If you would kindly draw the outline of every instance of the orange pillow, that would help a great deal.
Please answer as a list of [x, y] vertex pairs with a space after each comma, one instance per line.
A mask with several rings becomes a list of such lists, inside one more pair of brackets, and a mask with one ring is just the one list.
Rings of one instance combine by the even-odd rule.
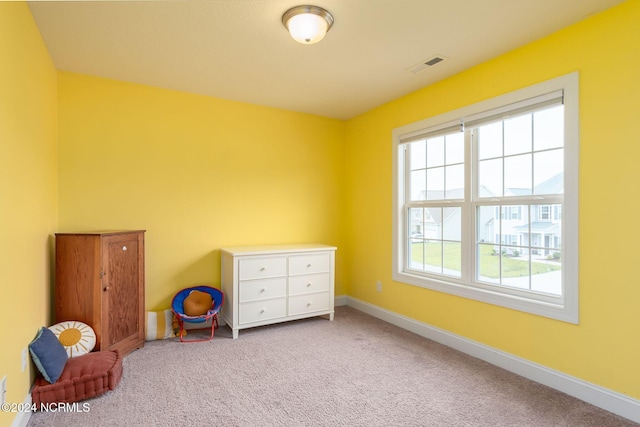
[[183, 304], [184, 312], [187, 316], [200, 316], [206, 314], [208, 310], [212, 308], [213, 301], [212, 296], [208, 293], [196, 290], [192, 290], [185, 300]]

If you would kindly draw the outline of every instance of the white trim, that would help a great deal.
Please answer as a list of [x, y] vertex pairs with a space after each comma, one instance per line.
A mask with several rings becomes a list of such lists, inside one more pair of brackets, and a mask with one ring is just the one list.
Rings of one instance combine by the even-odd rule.
[[640, 401], [630, 397], [525, 359], [502, 351], [424, 323], [352, 297], [347, 297], [347, 305], [353, 308], [426, 338], [447, 346], [539, 383], [560, 391], [595, 406], [636, 422], [640, 422]]
[[[30, 419], [31, 415], [31, 411], [22, 411], [18, 412], [11, 425], [11, 427], [26, 427]], [[31, 407], [32, 403], [32, 399], [29, 393], [23, 401], [23, 407]]]
[[344, 306], [348, 305], [349, 299], [349, 297], [345, 295], [341, 295], [339, 296], [335, 296], [334, 301], [334, 306]]

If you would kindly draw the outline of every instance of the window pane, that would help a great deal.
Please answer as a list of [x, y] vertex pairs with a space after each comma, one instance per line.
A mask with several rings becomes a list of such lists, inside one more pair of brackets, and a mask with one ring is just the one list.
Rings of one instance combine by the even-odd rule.
[[409, 144], [410, 160], [410, 170], [422, 169], [426, 168], [426, 141], [417, 141]]
[[424, 271], [424, 241], [420, 239], [412, 239], [414, 238], [408, 240], [409, 244], [409, 253], [408, 268], [416, 270]]
[[443, 218], [442, 222], [443, 234], [443, 240], [456, 241], [458, 242], [461, 241], [461, 213], [462, 209], [458, 207], [454, 208], [443, 208]]
[[[516, 205], [512, 206], [502, 206], [503, 214], [501, 221], [501, 242], [507, 245], [512, 245], [529, 246], [529, 207], [526, 205]], [[528, 249], [523, 252], [528, 254]]]
[[410, 181], [411, 179], [410, 188], [410, 197], [412, 201], [425, 200], [426, 196], [426, 170], [422, 169], [423, 170], [412, 171], [410, 175]]
[[431, 167], [444, 165], [444, 152], [445, 154], [444, 145], [444, 136], [433, 138], [427, 139], [427, 167]]
[[555, 204], [553, 205], [533, 205], [531, 208], [532, 213], [531, 230], [531, 245], [535, 250], [552, 249], [560, 249], [561, 245], [561, 205]]
[[504, 174], [505, 195], [517, 196], [520, 195], [528, 195], [532, 194], [532, 161], [531, 154], [507, 157], [504, 160], [505, 169]]
[[500, 230], [499, 206], [482, 206], [477, 208], [476, 222], [477, 238], [477, 242], [482, 243], [492, 243], [499, 242]]
[[409, 221], [409, 225], [408, 229], [409, 237], [423, 237], [423, 208], [410, 208], [408, 213]]
[[446, 174], [446, 192], [445, 199], [464, 199], [464, 165], [445, 166]]
[[437, 167], [439, 168], [427, 169], [427, 177], [426, 175], [427, 183], [427, 193], [426, 200], [440, 200], [444, 199], [444, 167]]
[[478, 182], [478, 197], [491, 197], [502, 196], [503, 192], [502, 181], [503, 178], [502, 173], [503, 169], [502, 165], [503, 161], [501, 158], [499, 159], [479, 161]]
[[[557, 205], [553, 205], [553, 220], [560, 221], [562, 220], [562, 205], [558, 204]], [[560, 248], [559, 244], [554, 246], [554, 248]], [[558, 238], [559, 240], [559, 235]]]
[[423, 229], [423, 234], [425, 238], [430, 239], [442, 240], [442, 208], [426, 208], [425, 211]]
[[477, 132], [478, 136], [477, 140], [478, 146], [478, 154], [480, 160], [485, 159], [499, 157], [503, 155], [502, 140], [502, 121], [479, 127]]
[[562, 295], [562, 274], [561, 255], [560, 251], [556, 251], [550, 250], [544, 261], [540, 260], [532, 263], [531, 289], [535, 291], [542, 292], [554, 295]]
[[503, 247], [501, 262], [502, 264], [502, 284], [508, 286], [524, 289], [530, 289], [530, 271], [529, 254], [523, 254], [523, 249], [514, 247]]
[[564, 143], [564, 106], [561, 105], [534, 113], [534, 150], [537, 151], [546, 149], [563, 147]]
[[425, 244], [425, 263], [424, 267], [425, 271], [428, 271], [438, 273], [442, 273], [442, 241], [427, 241]]
[[446, 163], [450, 165], [456, 163], [464, 163], [464, 132], [459, 132], [454, 134], [446, 135]]
[[443, 269], [445, 274], [457, 277], [461, 277], [461, 242], [443, 242], [444, 261], [444, 265]]
[[508, 119], [504, 121], [504, 151], [505, 155], [510, 155], [531, 152], [532, 150], [532, 114], [528, 114]]
[[498, 284], [500, 283], [500, 252], [493, 245], [481, 244], [477, 244], [477, 263], [478, 267], [477, 278], [480, 281]]
[[563, 192], [564, 149], [557, 149], [538, 153], [534, 153], [533, 161], [534, 165], [534, 194], [562, 194]]

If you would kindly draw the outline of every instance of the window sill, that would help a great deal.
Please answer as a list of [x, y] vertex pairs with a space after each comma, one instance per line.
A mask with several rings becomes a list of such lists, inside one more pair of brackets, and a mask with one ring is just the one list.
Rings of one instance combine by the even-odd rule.
[[563, 305], [546, 301], [542, 301], [518, 295], [514, 295], [503, 292], [498, 292], [455, 281], [441, 280], [419, 276], [405, 272], [395, 272], [392, 277], [395, 281], [477, 301], [536, 315], [578, 325], [577, 297], [573, 298], [566, 297]]

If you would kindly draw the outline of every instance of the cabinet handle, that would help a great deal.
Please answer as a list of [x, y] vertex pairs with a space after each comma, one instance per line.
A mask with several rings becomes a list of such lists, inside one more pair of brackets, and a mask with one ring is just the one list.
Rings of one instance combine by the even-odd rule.
[[106, 286], [104, 289], [105, 292], [109, 290], [109, 286]]
[[126, 245], [125, 244], [122, 248], [123, 251], [127, 251], [127, 249], [128, 249]]

